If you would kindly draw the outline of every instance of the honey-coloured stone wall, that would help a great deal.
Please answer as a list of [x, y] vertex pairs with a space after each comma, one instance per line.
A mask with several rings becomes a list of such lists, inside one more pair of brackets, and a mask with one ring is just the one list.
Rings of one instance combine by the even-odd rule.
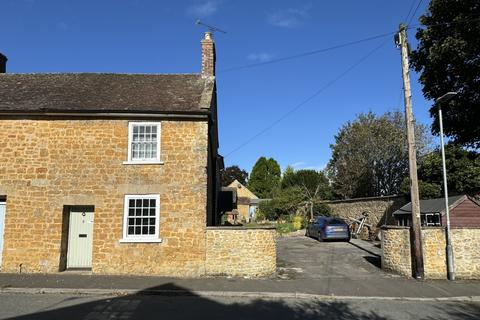
[[[461, 279], [480, 279], [480, 228], [453, 228], [451, 229], [456, 278]], [[410, 238], [410, 232], [408, 227], [382, 227], [382, 267], [383, 269], [407, 276], [412, 276], [411, 263]], [[444, 228], [436, 227], [422, 228], [422, 239], [424, 262], [425, 278], [430, 279], [447, 279], [446, 244], [445, 232]]]
[[408, 227], [388, 227], [388, 229], [383, 228], [382, 231], [381, 242], [382, 252], [381, 265], [384, 270], [400, 274], [408, 277], [412, 276], [411, 255], [409, 242], [410, 236]]
[[208, 227], [206, 231], [206, 274], [210, 276], [259, 277], [267, 276], [276, 272], [276, 230], [267, 228], [254, 229], [237, 227]]
[[[376, 233], [381, 225], [391, 225], [395, 222], [391, 214], [409, 201], [404, 196], [386, 196], [382, 197], [375, 197], [351, 199], [327, 201], [323, 202], [328, 205], [332, 210], [333, 215], [341, 218], [347, 221], [348, 223], [353, 222], [348, 218], [358, 219], [363, 212], [367, 211], [371, 214], [368, 217], [366, 222], [371, 225], [373, 228], [372, 232]], [[363, 239], [369, 239], [370, 236], [366, 227], [360, 233], [359, 237]]]
[[[21, 268], [23, 272], [58, 272], [61, 268], [61, 257], [65, 255], [65, 249], [62, 245], [65, 206], [94, 206], [94, 212], [92, 272], [106, 274], [149, 274], [186, 277], [205, 275], [205, 242], [207, 187], [208, 125], [207, 121], [161, 121], [161, 159], [165, 164], [137, 165], [123, 164], [127, 159], [128, 131], [128, 120], [114, 119], [93, 120], [61, 119], [18, 119], [2, 118], [0, 122], [0, 195], [7, 197], [2, 272], [18, 272]], [[125, 194], [160, 194], [160, 233], [161, 243], [121, 243], [124, 211], [124, 198]]]

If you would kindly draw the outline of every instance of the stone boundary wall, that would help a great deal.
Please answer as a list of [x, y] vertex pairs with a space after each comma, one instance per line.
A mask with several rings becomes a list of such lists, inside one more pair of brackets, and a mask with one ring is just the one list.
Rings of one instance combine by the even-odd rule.
[[276, 230], [272, 228], [253, 228], [231, 227], [207, 227], [206, 234], [206, 256], [205, 269], [208, 276], [258, 277], [271, 275], [276, 272]]
[[382, 250], [381, 265], [382, 269], [408, 277], [412, 276], [410, 238], [409, 227], [388, 227], [388, 229], [382, 228], [381, 244]]
[[[333, 214], [349, 222], [348, 218], [359, 218], [364, 211], [368, 211], [372, 214], [368, 217], [367, 223], [371, 224], [375, 229], [385, 224], [387, 225], [395, 223], [392, 214], [393, 212], [409, 202], [404, 196], [385, 196], [383, 197], [373, 197], [350, 199], [343, 200], [325, 201], [324, 203], [331, 207]], [[361, 234], [361, 238], [368, 238], [368, 234], [366, 231]]]
[[[461, 279], [480, 279], [480, 228], [452, 228], [452, 244], [454, 253], [454, 257], [456, 278]], [[382, 268], [408, 277], [412, 275], [411, 265], [410, 234], [408, 227], [382, 227]], [[425, 278], [430, 279], [447, 279], [445, 229], [440, 227], [431, 228], [422, 228], [422, 238], [425, 273]]]

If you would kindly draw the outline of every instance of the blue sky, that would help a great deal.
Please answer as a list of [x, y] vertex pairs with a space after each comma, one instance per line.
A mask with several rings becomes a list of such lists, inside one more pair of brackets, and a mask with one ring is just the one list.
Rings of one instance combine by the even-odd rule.
[[[414, 0], [393, 1], [377, 0], [296, 1], [278, 0], [263, 1], [209, 0], [162, 1], [144, 0], [2, 0], [2, 12], [0, 22], [0, 51], [9, 56], [8, 72], [78, 72], [185, 73], [200, 72], [200, 42], [204, 29], [195, 25], [196, 18], [225, 30], [228, 34], [216, 34], [218, 97], [221, 153], [226, 155], [226, 165], [236, 164], [249, 171], [260, 156], [274, 157], [283, 168], [290, 164], [297, 168], [323, 168], [330, 158], [331, 152], [329, 147], [340, 127], [360, 113], [371, 111], [378, 113], [403, 108], [400, 58], [391, 36], [327, 52], [258, 67], [224, 71], [231, 68], [266, 61], [333, 46], [397, 30], [400, 22], [404, 21]], [[430, 126], [431, 121], [428, 112], [431, 102], [423, 100], [417, 74], [412, 73], [413, 107], [417, 121]], [[341, 74], [373, 49], [382, 44], [381, 48], [344, 76], [276, 125], [270, 126], [295, 107]], [[425, 11], [428, 1], [423, 1], [412, 22], [416, 25], [418, 16]], [[267, 127], [271, 128], [236, 151], [231, 153]], [[413, 30], [408, 34], [412, 46], [416, 46]]]

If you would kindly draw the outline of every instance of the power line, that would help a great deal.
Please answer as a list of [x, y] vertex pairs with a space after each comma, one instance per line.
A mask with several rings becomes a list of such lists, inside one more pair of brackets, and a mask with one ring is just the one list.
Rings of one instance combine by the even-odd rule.
[[421, 24], [411, 25], [407, 26], [407, 29], [413, 29], [419, 27], [424, 27], [428, 28], [433, 27], [440, 27], [454, 25], [463, 23], [467, 23], [471, 22], [480, 21], [480, 17], [476, 18], [468, 19], [466, 19], [448, 22], [446, 22], [430, 25], [425, 25]]
[[[306, 52], [271, 60], [263, 62], [248, 64], [242, 66], [232, 67], [224, 69], [217, 71], [217, 73], [221, 73], [239, 70], [252, 68], [276, 63], [295, 59], [303, 57], [317, 54], [335, 50], [358, 44], [393, 35], [399, 31], [393, 31], [386, 33], [377, 35], [354, 41], [345, 43], [339, 45]], [[428, 26], [433, 27], [469, 22], [480, 20], [480, 17], [475, 19], [461, 20], [453, 22], [444, 23]], [[420, 23], [416, 25], [408, 25], [407, 30], [422, 26]], [[424, 0], [420, 0], [419, 4], [415, 12], [417, 11], [419, 6]]]
[[415, 16], [417, 12], [423, 1], [424, 0], [419, 0], [418, 4], [409, 20], [407, 23], [407, 25], [409, 25]]
[[366, 42], [381, 38], [388, 36], [391, 36], [398, 31], [390, 32], [369, 37], [362, 39], [341, 44], [330, 47], [319, 49], [281, 58], [271, 60], [263, 62], [249, 64], [241, 66], [233, 67], [221, 70], [218, 72], [227, 72], [231, 71], [251, 68], [276, 63], [299, 58], [307, 56], [326, 52]]
[[413, 9], [414, 5], [417, 0], [412, 0], [412, 2], [409, 10], [407, 15], [405, 19], [405, 21], [408, 21], [408, 19]]
[[249, 144], [257, 138], [274, 127], [279, 123], [288, 117], [303, 106], [312, 100], [328, 88], [345, 76], [351, 71], [366, 60], [377, 51], [387, 43], [387, 41], [383, 41], [380, 45], [376, 47], [367, 54], [353, 64], [343, 72], [323, 86], [307, 98], [288, 111], [279, 118], [263, 129], [253, 136], [225, 155], [224, 158], [226, 158], [244, 147]]

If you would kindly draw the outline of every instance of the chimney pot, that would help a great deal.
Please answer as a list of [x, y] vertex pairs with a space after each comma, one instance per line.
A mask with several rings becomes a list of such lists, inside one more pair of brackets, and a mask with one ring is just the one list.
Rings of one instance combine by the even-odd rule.
[[202, 52], [202, 73], [201, 71], [203, 77], [215, 76], [215, 64], [216, 60], [215, 45], [213, 39], [212, 33], [210, 31], [206, 31], [204, 37], [201, 42]]
[[0, 73], [6, 73], [6, 64], [8, 60], [8, 58], [6, 56], [1, 53], [0, 54]]

